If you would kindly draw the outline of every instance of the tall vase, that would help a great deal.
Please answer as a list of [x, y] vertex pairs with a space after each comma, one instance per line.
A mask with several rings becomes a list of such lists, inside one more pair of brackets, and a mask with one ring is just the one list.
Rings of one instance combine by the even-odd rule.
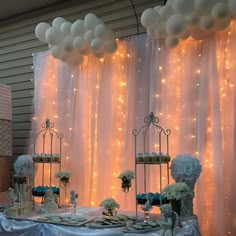
[[177, 213], [179, 215], [180, 215], [181, 209], [181, 199], [177, 200], [176, 199], [172, 199], [171, 202], [171, 206], [173, 211]]
[[67, 188], [69, 184], [69, 178], [61, 178], [60, 180], [62, 189], [64, 190], [64, 204], [66, 208], [67, 202]]
[[131, 188], [131, 180], [125, 177], [122, 178], [122, 183], [121, 187], [123, 192], [128, 193], [130, 188]]

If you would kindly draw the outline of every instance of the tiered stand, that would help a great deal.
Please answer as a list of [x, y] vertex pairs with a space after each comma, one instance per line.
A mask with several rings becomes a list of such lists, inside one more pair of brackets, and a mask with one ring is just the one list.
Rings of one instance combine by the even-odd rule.
[[[45, 123], [42, 123], [41, 126], [42, 129], [38, 132], [34, 138], [34, 156], [33, 158], [35, 166], [38, 165], [42, 165], [41, 182], [42, 186], [44, 186], [45, 182], [45, 166], [49, 164], [49, 187], [53, 186], [52, 176], [53, 172], [52, 168], [53, 164], [58, 166], [58, 171], [61, 171], [61, 164], [62, 144], [62, 140], [64, 136], [61, 132], [60, 134], [54, 129], [54, 124], [49, 121], [51, 120], [47, 119], [46, 119]], [[42, 152], [37, 156], [36, 152], [37, 142], [41, 141], [41, 140], [39, 140], [40, 136], [42, 139]], [[53, 144], [55, 145], [58, 144], [59, 142], [59, 147], [55, 148], [60, 150], [59, 151], [58, 155], [55, 155], [55, 150], [53, 150]], [[55, 137], [56, 143], [54, 144], [53, 142]], [[58, 186], [60, 186], [60, 182], [58, 180]], [[60, 203], [60, 193], [59, 195], [59, 205]], [[34, 198], [37, 195], [33, 195]], [[44, 197], [42, 196], [37, 196], [40, 197]], [[33, 186], [35, 185], [33, 182]]]
[[[164, 158], [169, 156], [169, 137], [172, 131], [169, 129], [164, 130], [161, 126], [158, 125], [159, 121], [158, 117], [156, 117], [152, 111], [149, 115], [144, 118], [144, 124], [141, 128], [132, 130], [132, 133], [134, 136], [135, 169], [135, 186], [136, 208], [136, 215], [138, 215], [138, 207], [139, 203], [137, 199], [138, 187], [138, 170], [137, 166], [142, 164], [144, 176], [143, 180], [144, 188], [144, 192], [147, 193], [147, 165], [155, 165], [159, 166], [160, 184], [160, 194], [162, 193], [163, 183], [162, 185], [163, 169], [163, 165], [166, 169], [167, 177], [167, 182], [169, 185], [169, 166], [170, 158]], [[149, 131], [150, 127], [154, 128], [155, 132], [157, 136], [157, 142], [158, 146], [157, 150], [152, 150], [157, 152], [158, 156], [158, 161], [152, 161], [152, 156], [150, 155], [149, 161], [143, 160], [145, 161], [139, 161], [137, 157], [138, 152], [142, 152], [145, 154], [149, 148], [148, 145], [147, 138]], [[162, 205], [162, 198], [160, 198], [160, 202], [156, 205]], [[138, 145], [138, 140], [141, 141], [141, 145]], [[164, 150], [167, 154], [162, 154]]]

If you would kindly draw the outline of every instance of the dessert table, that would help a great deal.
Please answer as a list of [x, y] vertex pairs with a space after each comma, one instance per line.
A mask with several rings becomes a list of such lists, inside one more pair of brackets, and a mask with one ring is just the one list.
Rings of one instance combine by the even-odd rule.
[[[51, 236], [55, 235], [60, 236], [109, 236], [107, 235], [114, 236], [132, 236], [136, 235], [159, 236], [160, 234], [160, 230], [150, 232], [146, 233], [124, 233], [125, 227], [121, 228], [101, 229], [95, 229], [84, 226], [72, 226], [56, 224], [51, 223], [37, 222], [31, 219], [23, 219], [25, 218], [13, 219], [7, 218], [4, 214], [0, 213], [0, 235], [7, 236], [46, 236], [50, 235]], [[176, 230], [176, 236], [201, 236], [197, 218], [193, 218], [191, 219], [187, 219], [181, 222], [181, 224]], [[96, 211], [90, 211], [93, 213], [91, 215], [95, 216]], [[81, 212], [85, 212], [83, 209]]]

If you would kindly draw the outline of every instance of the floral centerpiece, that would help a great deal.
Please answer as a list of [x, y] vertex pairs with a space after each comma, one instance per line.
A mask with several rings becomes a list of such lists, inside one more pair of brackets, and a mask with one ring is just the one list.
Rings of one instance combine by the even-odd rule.
[[117, 207], [119, 210], [120, 206], [113, 198], [110, 197], [105, 199], [99, 204], [100, 207], [104, 207], [102, 208], [106, 211], [104, 212], [102, 213], [109, 216], [111, 216], [115, 215], [116, 209]]
[[163, 190], [163, 193], [166, 198], [171, 201], [172, 208], [176, 213], [180, 214], [181, 204], [181, 200], [182, 200], [190, 196], [193, 196], [193, 193], [189, 188], [186, 183], [174, 183], [176, 184], [171, 184], [166, 186]]
[[121, 185], [122, 191], [126, 192], [125, 193], [129, 192], [129, 190], [131, 186], [131, 180], [135, 178], [135, 174], [134, 171], [130, 170], [127, 170], [123, 172], [117, 177], [122, 180], [122, 184]]
[[60, 171], [56, 173], [55, 177], [60, 179], [60, 182], [65, 183], [69, 183], [69, 179], [71, 176], [71, 172], [67, 171]]
[[67, 203], [67, 199], [66, 201], [67, 197], [66, 198], [67, 194], [67, 188], [69, 184], [69, 179], [71, 176], [71, 172], [67, 171], [60, 171], [56, 173], [55, 177], [58, 178], [59, 178], [61, 185], [59, 186], [61, 186], [65, 193], [65, 195], [64, 200], [66, 206]]

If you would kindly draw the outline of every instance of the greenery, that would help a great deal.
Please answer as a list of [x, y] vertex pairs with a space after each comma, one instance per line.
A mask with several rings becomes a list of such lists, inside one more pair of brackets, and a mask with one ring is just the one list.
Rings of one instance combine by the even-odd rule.
[[163, 193], [166, 198], [170, 200], [174, 200], [172, 199], [178, 200], [182, 199], [188, 196], [193, 196], [193, 194], [187, 185], [188, 184], [182, 183], [174, 183], [176, 184], [171, 184], [166, 186], [163, 190]]
[[127, 180], [131, 180], [135, 178], [135, 174], [134, 171], [130, 170], [127, 170], [123, 172], [117, 177], [120, 179], [126, 178]]
[[101, 207], [102, 207], [109, 212], [115, 210], [115, 208], [118, 208], [119, 210], [120, 206], [113, 198], [110, 197], [105, 199], [98, 205]]
[[56, 173], [55, 177], [61, 179], [59, 180], [65, 179], [69, 179], [71, 176], [72, 175], [71, 172], [67, 171], [60, 171]]
[[131, 170], [127, 170], [123, 172], [117, 177], [122, 180], [122, 184], [121, 187], [123, 191], [127, 193], [127, 191], [128, 193], [131, 186], [131, 180], [135, 178], [135, 173]]

